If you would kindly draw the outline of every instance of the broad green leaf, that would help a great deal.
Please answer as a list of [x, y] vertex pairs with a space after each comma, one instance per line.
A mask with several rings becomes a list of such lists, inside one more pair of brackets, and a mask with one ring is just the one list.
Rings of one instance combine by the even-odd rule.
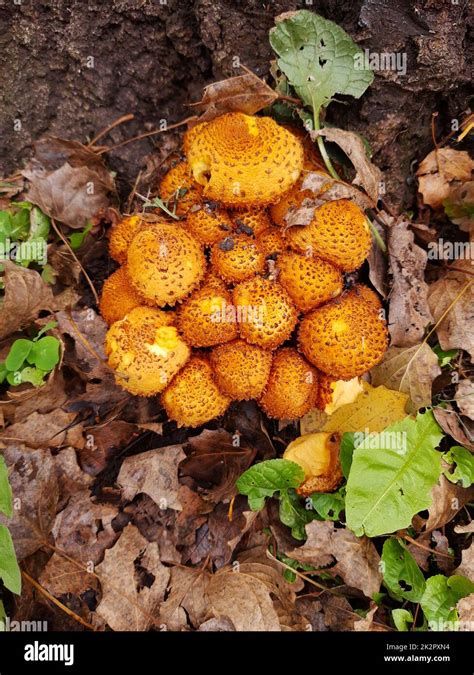
[[414, 515], [430, 506], [432, 500], [431, 489], [436, 484], [441, 472], [441, 454], [435, 450], [443, 435], [431, 411], [416, 415], [416, 419], [408, 418], [389, 427], [379, 434], [370, 434], [354, 450], [352, 465], [347, 485], [346, 502], [346, 514], [347, 526], [358, 536], [366, 535], [372, 537], [393, 532], [408, 527]]
[[327, 106], [336, 94], [350, 95], [359, 98], [373, 81], [373, 72], [365, 68], [363, 51], [356, 45], [348, 34], [336, 24], [310, 11], [301, 10], [289, 18], [278, 22], [276, 26], [270, 33], [270, 44], [279, 57], [277, 61], [279, 67], [305, 105], [311, 106], [317, 116], [321, 107]]
[[360, 435], [355, 432], [347, 432], [342, 435], [340, 450], [340, 461], [343, 474], [346, 479], [349, 477], [350, 470], [352, 463], [353, 454], [355, 446], [360, 443], [359, 439]]
[[8, 477], [8, 470], [3, 456], [0, 455], [0, 512], [9, 517], [13, 516], [12, 497], [12, 492]]
[[44, 382], [45, 376], [48, 372], [31, 366], [27, 367], [22, 369], [20, 372], [21, 383], [29, 383], [36, 387], [41, 386]]
[[29, 233], [30, 225], [30, 212], [26, 209], [22, 208], [14, 213], [11, 219], [12, 224], [11, 235], [12, 240], [22, 240], [26, 239]]
[[325, 520], [339, 521], [341, 512], [345, 510], [345, 489], [344, 488], [333, 493], [314, 493], [311, 497], [311, 502], [318, 515]]
[[33, 341], [21, 338], [13, 343], [6, 358], [5, 363], [7, 370], [11, 371], [15, 371], [19, 370], [29, 355], [33, 346]]
[[251, 510], [259, 510], [264, 507], [265, 498], [272, 497], [275, 493], [280, 491], [298, 487], [304, 480], [304, 471], [299, 465], [291, 461], [280, 459], [274, 459], [261, 462], [251, 467], [240, 476], [236, 483], [237, 488], [241, 494], [247, 495]]
[[399, 608], [392, 610], [392, 617], [394, 624], [398, 631], [405, 632], [409, 631], [409, 624], [413, 624], [413, 614], [408, 610]]
[[88, 222], [84, 229], [81, 231], [73, 233], [69, 238], [71, 249], [75, 250], [79, 249], [83, 244], [88, 234], [92, 228], [92, 222]]
[[21, 384], [22, 382], [21, 376], [21, 372], [19, 371], [8, 371], [7, 374], [6, 379], [8, 383], [12, 386], [17, 386]]
[[417, 603], [420, 601], [425, 589], [425, 580], [423, 575], [415, 560], [407, 549], [405, 545], [395, 538], [389, 538], [384, 543], [381, 559], [384, 584], [397, 600], [405, 599]]
[[437, 575], [429, 578], [426, 582], [426, 588], [420, 602], [422, 609], [429, 624], [432, 630], [443, 630], [456, 628], [450, 622], [457, 622], [458, 616], [456, 606], [460, 599], [466, 597], [474, 592], [474, 583], [465, 577], [458, 575], [447, 577], [443, 575]]
[[43, 238], [39, 238], [35, 239], [29, 239], [26, 241], [19, 243], [16, 251], [15, 260], [16, 263], [24, 267], [28, 267], [30, 263], [34, 262], [41, 266], [46, 264], [47, 254], [47, 241]]
[[443, 459], [450, 464], [454, 464], [455, 468], [452, 472], [448, 471], [443, 471], [446, 478], [453, 483], [460, 483], [464, 488], [468, 488], [474, 481], [474, 457], [472, 453], [462, 446], [453, 446], [448, 452], [443, 455]]
[[291, 528], [291, 533], [294, 538], [298, 540], [305, 540], [306, 536], [305, 525], [315, 519], [315, 514], [313, 510], [306, 509], [305, 506], [293, 490], [280, 490], [280, 501], [279, 516], [282, 523]]
[[5, 244], [7, 238], [9, 238], [11, 234], [12, 229], [11, 214], [7, 211], [0, 211], [0, 243]]
[[30, 230], [29, 239], [47, 239], [50, 229], [50, 225], [51, 225], [49, 217], [43, 213], [39, 207], [35, 206], [31, 209], [30, 224]]
[[0, 524], [0, 578], [7, 589], [18, 595], [21, 593], [21, 575], [16, 556], [12, 539], [10, 533], [5, 525]]
[[28, 362], [35, 365], [40, 369], [44, 371], [51, 371], [56, 366], [59, 361], [59, 348], [60, 344], [58, 339], [52, 336], [45, 336], [34, 342], [30, 353], [28, 357]]

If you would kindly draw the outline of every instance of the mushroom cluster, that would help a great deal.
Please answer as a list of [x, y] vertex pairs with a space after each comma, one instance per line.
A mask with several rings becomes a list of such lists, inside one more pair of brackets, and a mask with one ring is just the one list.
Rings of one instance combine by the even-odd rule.
[[183, 149], [185, 158], [168, 171], [160, 186], [160, 196], [180, 219], [169, 218], [163, 212], [150, 218], [138, 214], [127, 217], [111, 229], [109, 252], [120, 267], [105, 281], [99, 309], [109, 326], [105, 346], [109, 365], [115, 370], [117, 383], [134, 395], [159, 396], [169, 418], [184, 426], [197, 427], [223, 414], [232, 401], [255, 399], [270, 418], [298, 419], [315, 407], [330, 412], [360, 392], [359, 377], [380, 361], [387, 347], [387, 330], [379, 298], [373, 290], [350, 281], [369, 253], [371, 238], [365, 214], [349, 199], [322, 202], [307, 225], [286, 226], [285, 216], [289, 209], [302, 205], [308, 191], [300, 189], [304, 172], [322, 170], [300, 133], [277, 124], [272, 118], [230, 113], [197, 125], [185, 134]]

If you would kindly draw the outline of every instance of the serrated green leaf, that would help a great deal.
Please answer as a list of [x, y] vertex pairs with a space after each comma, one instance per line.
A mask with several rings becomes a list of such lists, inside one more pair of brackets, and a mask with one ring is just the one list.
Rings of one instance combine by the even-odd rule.
[[364, 67], [363, 51], [356, 45], [348, 34], [335, 23], [307, 10], [301, 10], [289, 18], [278, 22], [276, 26], [270, 33], [270, 44], [278, 56], [277, 64], [305, 105], [311, 106], [317, 116], [321, 107], [327, 106], [336, 94], [350, 95], [359, 98], [373, 81], [373, 74], [371, 70]]
[[315, 493], [310, 497], [313, 507], [320, 517], [321, 517], [325, 520], [339, 521], [341, 513], [345, 508], [345, 488], [343, 488], [333, 493]]
[[44, 371], [51, 371], [56, 366], [59, 361], [59, 348], [60, 344], [58, 339], [52, 336], [45, 336], [34, 342], [30, 353], [28, 357], [28, 362], [35, 365], [40, 369]]
[[448, 452], [443, 455], [443, 459], [450, 464], [454, 464], [455, 468], [452, 472], [448, 471], [443, 471], [446, 478], [453, 483], [460, 483], [464, 488], [468, 488], [474, 481], [474, 457], [472, 453], [462, 446], [453, 446]]
[[435, 450], [443, 435], [433, 416], [432, 411], [417, 415], [416, 419], [408, 418], [389, 427], [379, 434], [370, 434], [354, 451], [352, 465], [347, 485], [346, 500], [346, 512], [347, 526], [358, 536], [365, 534], [370, 537], [391, 533], [409, 526], [414, 515], [430, 506], [432, 500], [431, 489], [436, 483], [441, 472], [441, 454]]
[[384, 584], [396, 599], [400, 600], [403, 599], [418, 603], [423, 595], [425, 588], [425, 580], [423, 575], [415, 560], [407, 549], [405, 545], [395, 538], [389, 538], [384, 543], [381, 559]]
[[447, 577], [443, 575], [437, 575], [429, 578], [426, 582], [426, 588], [420, 602], [424, 614], [432, 630], [439, 630], [456, 629], [455, 623], [458, 619], [456, 604], [463, 598], [474, 593], [474, 583], [465, 577], [458, 575]]
[[9, 517], [13, 516], [12, 496], [12, 492], [8, 477], [8, 470], [3, 456], [0, 455], [0, 512]]
[[408, 610], [399, 608], [392, 610], [392, 616], [394, 624], [398, 631], [403, 632], [409, 631], [409, 624], [413, 624], [413, 614]]
[[291, 529], [291, 533], [294, 538], [298, 540], [305, 540], [306, 536], [305, 525], [315, 519], [316, 515], [314, 511], [305, 508], [300, 499], [293, 490], [280, 490], [280, 501], [279, 516], [282, 523]]
[[5, 525], [0, 524], [0, 578], [7, 589], [18, 595], [21, 593], [21, 575], [16, 556], [12, 539], [9, 531]]
[[33, 345], [33, 341], [21, 338], [14, 341], [5, 360], [5, 365], [8, 371], [15, 371], [19, 370], [31, 352]]
[[238, 491], [242, 494], [247, 495], [251, 510], [260, 510], [264, 506], [265, 498], [270, 497], [281, 490], [285, 490], [298, 487], [303, 481], [305, 476], [302, 468], [294, 462], [282, 459], [274, 459], [261, 462], [251, 467], [240, 476], [236, 483]]

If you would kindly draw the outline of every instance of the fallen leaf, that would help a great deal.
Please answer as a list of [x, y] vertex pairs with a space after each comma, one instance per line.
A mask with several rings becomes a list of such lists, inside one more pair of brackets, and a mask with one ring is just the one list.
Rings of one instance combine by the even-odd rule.
[[464, 182], [452, 184], [448, 197], [442, 202], [446, 212], [450, 220], [457, 225], [463, 231], [473, 233], [474, 229], [473, 207], [474, 203], [474, 181]]
[[60, 500], [57, 507], [62, 510], [71, 496], [90, 487], [92, 482], [92, 477], [83, 471], [79, 465], [77, 459], [76, 450], [72, 447], [68, 447], [63, 449], [54, 457], [58, 481], [60, 496]]
[[462, 533], [467, 534], [474, 533], [474, 520], [472, 520], [469, 524], [465, 525], [456, 525], [453, 530], [457, 533], [462, 534]]
[[114, 190], [114, 182], [111, 174], [106, 168], [99, 155], [79, 143], [50, 136], [46, 136], [34, 144], [34, 155], [27, 167], [22, 173], [29, 181], [28, 199], [35, 204], [47, 215], [73, 228], [83, 228], [100, 210], [109, 208], [108, 194]]
[[381, 362], [371, 370], [371, 383], [377, 387], [383, 385], [389, 389], [409, 394], [410, 413], [424, 407], [431, 405], [432, 397], [432, 384], [435, 378], [442, 373], [438, 363], [438, 358], [426, 342], [406, 348], [390, 346]]
[[[457, 271], [450, 270], [445, 277], [431, 284], [429, 288], [429, 305], [436, 324], [447, 311], [448, 313], [436, 328], [436, 332], [441, 348], [446, 351], [452, 349], [463, 349], [469, 353], [473, 361], [474, 357], [474, 285], [470, 275]], [[456, 263], [456, 268], [466, 268], [467, 273], [470, 267], [470, 261], [460, 261]]]
[[458, 443], [474, 452], [474, 428], [469, 429], [470, 420], [467, 418], [460, 417], [456, 411], [449, 404], [445, 404], [445, 408], [437, 407], [433, 407], [433, 412], [438, 423], [445, 432], [454, 438]]
[[454, 484], [449, 481], [442, 475], [437, 483], [433, 488], [431, 493], [432, 497], [432, 503], [428, 510], [429, 516], [425, 526], [425, 531], [430, 531], [441, 527], [452, 520], [457, 513], [473, 498], [474, 492], [474, 488], [465, 489]]
[[357, 537], [347, 529], [335, 529], [333, 521], [319, 521], [315, 520], [306, 525], [307, 539], [303, 546], [286, 552], [289, 557], [317, 568], [323, 568], [331, 574], [341, 576], [347, 585], [360, 589], [368, 598], [379, 591], [382, 580], [382, 576], [379, 565], [380, 557], [373, 543], [366, 537]]
[[61, 311], [56, 313], [59, 333], [68, 335], [74, 340], [75, 346], [74, 350], [67, 351], [64, 357], [64, 363], [89, 379], [108, 379], [113, 387], [113, 373], [107, 365], [104, 350], [105, 337], [107, 330], [107, 326], [103, 319], [91, 308], [86, 308], [67, 312]]
[[472, 631], [472, 627], [474, 623], [474, 593], [468, 596], [463, 598], [457, 603], [456, 607], [458, 612], [459, 622], [459, 630], [464, 631]]
[[409, 228], [409, 221], [401, 217], [393, 221], [388, 231], [387, 238], [390, 270], [392, 277], [392, 289], [390, 294], [388, 324], [392, 346], [401, 347], [410, 347], [421, 342], [424, 336], [426, 328], [433, 320], [428, 301], [428, 286], [424, 280], [424, 272], [427, 262], [427, 252], [414, 243], [414, 233]]
[[392, 424], [405, 418], [407, 414], [405, 410], [408, 397], [405, 393], [394, 391], [383, 386], [374, 387], [362, 380], [363, 390], [352, 403], [342, 406], [329, 416], [322, 430], [328, 432], [337, 432], [341, 433], [362, 431], [379, 432]]
[[60, 597], [64, 595], [74, 595], [79, 596], [90, 590], [97, 592], [98, 588], [98, 581], [96, 577], [61, 555], [54, 553], [47, 563], [38, 580], [42, 587], [56, 597]]
[[278, 98], [278, 94], [262, 80], [249, 70], [245, 74], [225, 79], [211, 84], [205, 87], [201, 101], [189, 105], [201, 113], [198, 119], [192, 122], [190, 127], [197, 123], [207, 122], [218, 116], [230, 112], [241, 112], [248, 115], [252, 115], [270, 105]]
[[160, 562], [157, 542], [150, 543], [140, 535], [139, 531], [132, 525], [128, 525], [122, 532], [115, 546], [105, 552], [104, 560], [96, 569], [102, 588], [102, 598], [97, 608], [97, 614], [105, 620], [113, 631], [145, 631], [155, 622], [159, 605], [164, 598], [170, 577], [170, 570]]
[[234, 624], [228, 619], [224, 617], [218, 618], [220, 619], [212, 618], [206, 621], [197, 629], [201, 632], [233, 632], [236, 630]]
[[[372, 243], [370, 252], [367, 258], [369, 269], [369, 278], [373, 286], [385, 300], [389, 294], [388, 279], [388, 261], [386, 253], [382, 251], [379, 244], [373, 236]], [[387, 236], [384, 228], [373, 218], [372, 224], [379, 234], [383, 242], [387, 245]]]
[[40, 311], [44, 309], [52, 309], [54, 304], [53, 295], [51, 289], [43, 280], [40, 274], [36, 271], [21, 267], [10, 261], [2, 261], [3, 272], [4, 294], [0, 306], [0, 339], [24, 327], [35, 319]]
[[345, 632], [354, 630], [354, 623], [358, 616], [352, 608], [348, 600], [344, 597], [331, 594], [322, 594], [320, 600], [323, 607], [324, 615], [324, 620], [329, 630]]
[[10, 440], [27, 445], [33, 448], [47, 447], [54, 448], [65, 444], [67, 436], [67, 429], [76, 417], [76, 413], [67, 413], [60, 409], [57, 409], [49, 413], [43, 414], [33, 412], [24, 420], [8, 427], [4, 431], [0, 433], [0, 448], [5, 440]]
[[310, 132], [313, 139], [321, 136], [325, 137], [328, 141], [333, 142], [340, 146], [353, 165], [356, 171], [356, 175], [352, 183], [362, 187], [375, 204], [377, 203], [382, 180], [382, 173], [379, 168], [372, 163], [367, 156], [366, 148], [362, 139], [360, 136], [352, 132], [336, 128], [327, 127], [323, 129]]
[[459, 151], [448, 147], [432, 150], [420, 164], [416, 174], [420, 180], [418, 189], [422, 196], [425, 204], [435, 208], [442, 208], [444, 200], [448, 198], [451, 190], [456, 181], [464, 183], [470, 180], [474, 166], [474, 162], [466, 151]]
[[22, 445], [10, 444], [5, 449], [3, 453], [9, 472], [10, 481], [13, 493], [14, 505], [13, 517], [7, 520], [0, 514], [0, 521], [7, 525], [12, 536], [18, 561], [31, 555], [48, 541], [51, 530], [56, 513], [58, 500], [58, 484], [54, 460], [49, 449], [32, 449]]
[[209, 516], [208, 522], [210, 546], [210, 556], [214, 566], [218, 569], [229, 563], [231, 559], [235, 549], [245, 534], [250, 528], [256, 519], [258, 512], [248, 510], [248, 503], [246, 498], [239, 495], [234, 502], [232, 520], [229, 519], [229, 509], [228, 505], [222, 503], [217, 505]]
[[386, 627], [378, 623], [374, 623], [375, 614], [379, 608], [375, 603], [371, 603], [371, 607], [364, 618], [360, 618], [354, 622], [354, 631], [359, 632], [363, 631], [366, 632], [379, 632], [390, 631], [390, 629], [387, 625]]
[[469, 418], [469, 419], [474, 420], [474, 381], [466, 379], [459, 382], [458, 386], [456, 388], [455, 401], [461, 413]]
[[456, 568], [455, 573], [456, 574], [462, 575], [468, 578], [474, 582], [474, 546], [471, 542], [471, 544], [468, 548], [463, 550], [462, 553], [461, 564]]
[[[167, 600], [160, 605], [160, 622], [166, 625], [168, 630], [180, 630], [184, 628], [198, 628], [204, 621], [208, 612], [208, 608], [205, 598], [205, 592], [211, 576], [207, 570], [176, 566], [171, 568], [171, 572]], [[189, 616], [190, 627], [188, 623]]]

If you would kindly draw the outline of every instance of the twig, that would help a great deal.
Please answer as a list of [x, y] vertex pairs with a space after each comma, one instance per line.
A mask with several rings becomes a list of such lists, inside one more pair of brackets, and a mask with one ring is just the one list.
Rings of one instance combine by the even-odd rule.
[[195, 119], [195, 116], [191, 116], [180, 122], [170, 125], [163, 129], [154, 130], [149, 132], [144, 133], [121, 142], [115, 145], [104, 148], [97, 152], [98, 156], [99, 155], [115, 150], [128, 144], [135, 141], [141, 140], [148, 137], [162, 133], [169, 130], [177, 128], [186, 124], [190, 121]]
[[133, 120], [135, 116], [131, 114], [124, 115], [119, 118], [112, 123], [108, 126], [102, 131], [97, 134], [87, 145], [87, 147], [91, 147], [95, 145], [98, 140], [110, 132], [112, 129], [125, 122]]
[[452, 560], [452, 556], [441, 552], [419, 543], [414, 539], [408, 535], [404, 534], [406, 535], [402, 535], [402, 538], [408, 541], [419, 548], [429, 552], [431, 554], [438, 556], [444, 557]]

